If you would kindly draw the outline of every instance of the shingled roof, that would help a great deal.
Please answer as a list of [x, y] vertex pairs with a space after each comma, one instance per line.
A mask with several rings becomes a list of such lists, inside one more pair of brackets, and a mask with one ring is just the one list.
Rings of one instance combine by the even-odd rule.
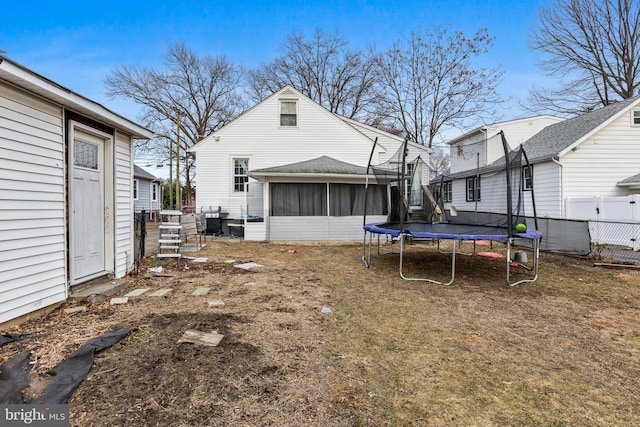
[[366, 168], [364, 167], [340, 161], [328, 156], [322, 156], [317, 158], [305, 161], [290, 164], [267, 168], [253, 170], [249, 172], [249, 176], [282, 175], [288, 175], [293, 174], [297, 175], [304, 174], [312, 174], [316, 175], [321, 174], [346, 175], [366, 175]]
[[613, 103], [607, 106], [562, 122], [548, 126], [527, 140], [523, 145], [530, 162], [537, 162], [551, 159], [598, 128], [598, 127], [639, 101], [640, 97], [635, 97]]
[[147, 179], [151, 181], [155, 181], [159, 180], [158, 178], [153, 175], [137, 165], [134, 164], [134, 177], [138, 177]]

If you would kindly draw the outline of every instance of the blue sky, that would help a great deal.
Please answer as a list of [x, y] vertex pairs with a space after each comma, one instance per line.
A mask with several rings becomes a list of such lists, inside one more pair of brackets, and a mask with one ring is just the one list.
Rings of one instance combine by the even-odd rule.
[[525, 114], [517, 108], [516, 98], [525, 96], [532, 83], [545, 81], [536, 65], [534, 55], [527, 47], [528, 34], [536, 19], [539, 6], [549, 4], [551, 0], [525, 1], [486, 0], [444, 1], [348, 1], [287, 1], [199, 1], [191, 0], [173, 1], [100, 0], [90, 1], [37, 2], [35, 6], [19, 1], [2, 2], [3, 23], [0, 32], [0, 50], [4, 50], [6, 56], [39, 73], [133, 120], [139, 118], [139, 107], [127, 101], [108, 99], [104, 93], [104, 78], [119, 65], [135, 65], [155, 68], [160, 64], [168, 43], [182, 41], [198, 54], [226, 55], [230, 60], [252, 68], [277, 56], [279, 46], [293, 30], [311, 34], [317, 27], [329, 32], [338, 32], [355, 48], [365, 48], [371, 43], [381, 50], [413, 30], [429, 30], [438, 24], [452, 31], [459, 30], [471, 37], [478, 28], [486, 27], [495, 40], [494, 46], [483, 60], [482, 66], [500, 65], [505, 72], [505, 82], [498, 88], [501, 94], [514, 100], [502, 112], [502, 119], [520, 118]]

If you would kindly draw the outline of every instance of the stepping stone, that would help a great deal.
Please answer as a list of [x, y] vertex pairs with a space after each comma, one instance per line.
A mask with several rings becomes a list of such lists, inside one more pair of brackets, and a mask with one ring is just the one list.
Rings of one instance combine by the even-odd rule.
[[207, 294], [210, 290], [210, 288], [208, 287], [199, 287], [193, 291], [191, 295], [196, 296], [202, 296]]
[[236, 260], [226, 260], [223, 262], [230, 264], [232, 264], [236, 262]]
[[78, 307], [69, 308], [65, 309], [64, 312], [66, 314], [74, 314], [80, 312], [85, 312], [87, 311], [87, 307], [85, 306], [76, 306]]
[[111, 305], [126, 304], [128, 301], [128, 297], [114, 297], [116, 298], [112, 298], [110, 302]]
[[208, 258], [204, 257], [199, 257], [201, 258], [196, 258], [192, 260], [192, 262], [197, 263], [204, 263], [208, 262]]
[[143, 294], [149, 290], [140, 288], [138, 289], [136, 289], [124, 295], [127, 297], [139, 296]]
[[223, 306], [226, 304], [221, 300], [209, 300], [208, 303], [209, 307]]
[[263, 266], [254, 262], [249, 262], [247, 263], [246, 263], [234, 265], [234, 267], [243, 269], [248, 270], [252, 268], [258, 267], [262, 267]]
[[246, 286], [255, 286], [258, 284], [255, 282], [247, 282], [242, 285]]
[[165, 288], [154, 291], [153, 293], [148, 294], [148, 296], [163, 296], [170, 292], [173, 289], [169, 288]]
[[219, 334], [215, 331], [208, 333], [195, 330], [186, 330], [182, 337], [176, 342], [181, 343], [190, 343], [202, 345], [207, 346], [217, 346], [220, 342], [224, 336], [224, 335]]
[[322, 307], [321, 312], [322, 313], [330, 313], [332, 312], [331, 308], [327, 307]]

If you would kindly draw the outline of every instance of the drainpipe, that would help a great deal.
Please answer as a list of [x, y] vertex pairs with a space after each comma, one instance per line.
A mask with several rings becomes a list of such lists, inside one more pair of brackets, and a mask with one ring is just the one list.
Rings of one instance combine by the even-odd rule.
[[556, 155], [551, 158], [552, 162], [556, 163], [559, 167], [560, 171], [560, 194], [561, 214], [561, 218], [566, 218], [565, 205], [564, 200], [564, 196], [563, 173], [563, 169], [562, 165], [559, 161], [559, 156]]

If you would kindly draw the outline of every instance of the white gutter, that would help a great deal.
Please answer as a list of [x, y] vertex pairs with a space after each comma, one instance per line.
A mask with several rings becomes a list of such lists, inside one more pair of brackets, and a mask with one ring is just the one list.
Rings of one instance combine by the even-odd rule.
[[561, 212], [561, 216], [562, 218], [566, 218], [565, 206], [564, 195], [563, 171], [563, 166], [559, 161], [559, 156], [552, 156], [551, 161], [555, 163], [559, 166], [560, 172], [560, 192]]
[[47, 100], [52, 101], [68, 109], [109, 125], [119, 130], [125, 131], [135, 138], [144, 139], [152, 139], [154, 136], [153, 132], [115, 113], [101, 105], [58, 84], [37, 73], [6, 58], [0, 56], [0, 79], [4, 80], [41, 97]]

